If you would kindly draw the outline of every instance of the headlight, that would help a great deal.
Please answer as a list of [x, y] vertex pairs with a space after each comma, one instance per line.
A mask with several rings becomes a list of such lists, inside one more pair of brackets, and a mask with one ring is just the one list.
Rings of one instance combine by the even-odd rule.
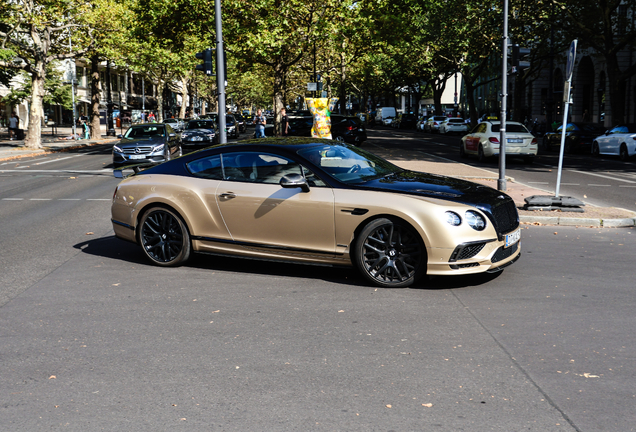
[[165, 146], [165, 144], [163, 144], [156, 146], [153, 150], [153, 152], [156, 152], [163, 151], [163, 150]]
[[115, 145], [114, 144], [113, 150], [120, 153], [123, 153], [123, 151], [119, 146]]
[[446, 211], [445, 214], [446, 218], [446, 222], [453, 226], [459, 226], [461, 223], [461, 218], [457, 213], [450, 211]]
[[183, 138], [190, 136], [190, 133], [182, 132], [181, 135], [182, 139]]
[[471, 210], [467, 210], [465, 214], [465, 218], [468, 225], [474, 229], [478, 231], [484, 230], [486, 226], [486, 222], [483, 216], [476, 212]]

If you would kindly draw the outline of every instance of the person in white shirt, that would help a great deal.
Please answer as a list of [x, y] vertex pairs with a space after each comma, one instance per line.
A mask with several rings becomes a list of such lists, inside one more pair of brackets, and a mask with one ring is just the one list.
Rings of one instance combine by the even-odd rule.
[[10, 140], [14, 140], [15, 138], [13, 137], [17, 137], [17, 131], [19, 127], [19, 117], [14, 113], [13, 112], [12, 116], [9, 121], [9, 132]]

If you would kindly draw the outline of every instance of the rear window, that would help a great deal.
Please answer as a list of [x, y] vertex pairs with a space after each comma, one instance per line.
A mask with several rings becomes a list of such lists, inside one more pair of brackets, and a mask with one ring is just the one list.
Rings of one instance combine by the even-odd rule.
[[[522, 124], [514, 123], [506, 123], [506, 132], [517, 133], [529, 133], [529, 131]], [[500, 132], [500, 124], [493, 124], [491, 130], [493, 132]]]
[[448, 120], [449, 123], [464, 124], [464, 120], [459, 118], [453, 118]]
[[214, 129], [214, 122], [212, 121], [190, 121], [188, 124], [187, 129]]
[[443, 116], [434, 116], [433, 119], [435, 121], [443, 121], [447, 119], [447, 117]]

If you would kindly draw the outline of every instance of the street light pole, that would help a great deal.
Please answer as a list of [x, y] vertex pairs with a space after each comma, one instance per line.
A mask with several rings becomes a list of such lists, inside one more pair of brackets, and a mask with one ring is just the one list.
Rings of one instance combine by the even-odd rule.
[[226, 94], [225, 87], [225, 76], [224, 47], [222, 29], [221, 0], [215, 0], [215, 15], [216, 37], [216, 52], [217, 74], [218, 108], [219, 144], [227, 144], [226, 119], [226, 106], [225, 98]]
[[114, 128], [113, 121], [113, 106], [111, 88], [110, 60], [107, 60], [107, 75], [106, 79], [107, 81], [106, 85], [107, 91], [107, 127], [106, 136], [115, 136], [116, 133]]
[[498, 191], [506, 191], [506, 182], [505, 171], [506, 159], [505, 155], [506, 151], [506, 122], [507, 100], [507, 92], [508, 88], [507, 77], [507, 61], [508, 39], [508, 0], [504, 0], [503, 21], [502, 72], [501, 106], [500, 123], [499, 165], [499, 176], [497, 184]]

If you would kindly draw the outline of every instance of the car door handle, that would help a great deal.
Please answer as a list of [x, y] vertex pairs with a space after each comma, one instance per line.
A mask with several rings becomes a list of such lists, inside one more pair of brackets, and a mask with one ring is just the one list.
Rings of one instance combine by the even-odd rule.
[[229, 199], [237, 197], [235, 196], [237, 195], [232, 192], [228, 192], [226, 193], [220, 194], [220, 198], [225, 199]]

